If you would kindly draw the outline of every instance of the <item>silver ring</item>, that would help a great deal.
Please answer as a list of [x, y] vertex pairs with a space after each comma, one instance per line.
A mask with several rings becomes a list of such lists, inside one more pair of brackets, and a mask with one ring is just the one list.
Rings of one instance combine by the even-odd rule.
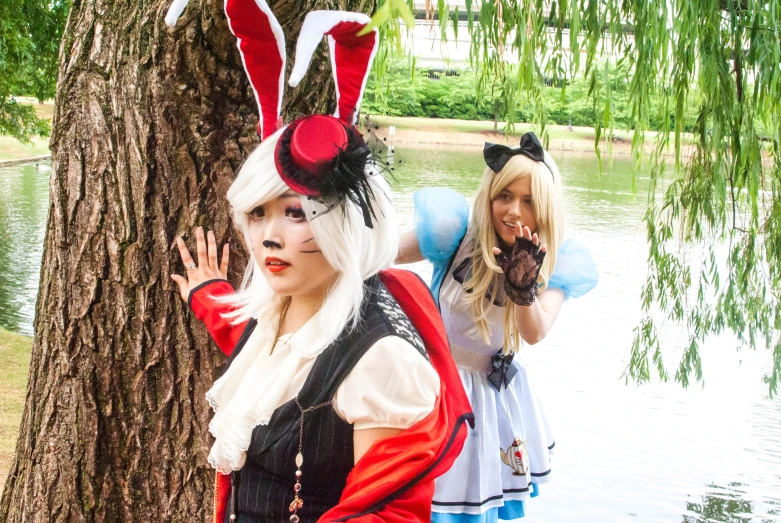
[[187, 270], [195, 270], [197, 267], [195, 263], [193, 262], [191, 262], [185, 265], [185, 266]]

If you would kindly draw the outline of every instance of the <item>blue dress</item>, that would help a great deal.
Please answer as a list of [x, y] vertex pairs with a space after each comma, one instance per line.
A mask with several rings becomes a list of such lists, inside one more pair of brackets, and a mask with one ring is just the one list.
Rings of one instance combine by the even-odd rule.
[[[451, 469], [437, 480], [432, 510], [432, 521], [439, 523], [478, 523], [517, 519], [524, 516], [524, 500], [537, 495], [537, 484], [547, 483], [551, 472], [550, 457], [555, 444], [549, 424], [534, 389], [532, 379], [517, 354], [511, 361], [500, 359], [504, 336], [505, 301], [501, 296], [495, 297], [488, 315], [490, 334], [488, 342], [481, 335], [465, 302], [463, 284], [471, 269], [471, 252], [474, 246], [474, 231], [468, 228], [469, 208], [463, 196], [449, 189], [429, 188], [415, 193], [415, 230], [422, 254], [433, 264], [432, 291], [438, 302], [451, 346], [451, 351], [476, 417], [476, 429], [469, 431], [464, 448]], [[562, 289], [567, 299], [585, 294], [597, 284], [598, 275], [589, 251], [575, 240], [564, 241], [558, 251], [555, 270], [548, 283], [550, 289]], [[510, 380], [497, 381], [497, 369], [503, 368]]]

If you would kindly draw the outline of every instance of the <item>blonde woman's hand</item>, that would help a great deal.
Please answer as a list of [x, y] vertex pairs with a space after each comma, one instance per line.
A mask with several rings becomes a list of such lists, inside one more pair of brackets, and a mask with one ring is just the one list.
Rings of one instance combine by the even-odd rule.
[[531, 305], [535, 301], [538, 292], [537, 280], [546, 252], [546, 246], [539, 247], [539, 239], [536, 233], [532, 234], [528, 227], [523, 227], [519, 221], [516, 225], [517, 232], [514, 244], [501, 249], [495, 247], [493, 251], [497, 262], [505, 275], [505, 292], [512, 301], [518, 305], [525, 306]]
[[187, 303], [191, 291], [199, 285], [207, 281], [215, 279], [227, 279], [227, 275], [229, 255], [229, 246], [226, 242], [223, 248], [222, 259], [218, 264], [216, 240], [213, 232], [209, 231], [205, 238], [202, 226], [195, 229], [197, 256], [197, 264], [193, 260], [184, 240], [179, 236], [176, 240], [181, 258], [186, 270], [186, 276], [172, 274], [171, 278], [177, 283], [182, 299]]
[[[526, 226], [522, 226], [520, 222], [516, 222], [516, 239], [524, 238], [534, 244], [539, 246], [539, 239], [537, 233], [532, 234], [530, 229]], [[494, 256], [502, 254], [502, 250], [497, 247], [493, 247], [493, 252]], [[547, 252], [547, 246], [543, 244], [540, 248], [540, 252]]]

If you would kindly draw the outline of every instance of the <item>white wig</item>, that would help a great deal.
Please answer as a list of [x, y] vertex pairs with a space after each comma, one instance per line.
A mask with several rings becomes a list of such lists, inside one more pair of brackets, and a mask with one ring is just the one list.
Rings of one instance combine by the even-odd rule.
[[[367, 165], [367, 171], [372, 170], [369, 180], [375, 198], [371, 203], [374, 211], [373, 228], [365, 226], [362, 209], [349, 200], [327, 212], [327, 207], [316, 199], [300, 198], [306, 217], [317, 216], [309, 221], [315, 239], [326, 260], [338, 273], [337, 280], [329, 291], [321, 307], [329, 311], [328, 317], [322, 316], [321, 327], [329, 343], [335, 339], [346, 326], [356, 327], [360, 319], [360, 308], [364, 295], [363, 281], [391, 265], [397, 255], [399, 242], [396, 217], [390, 197], [390, 189], [384, 178]], [[250, 154], [227, 193], [227, 197], [233, 209], [235, 223], [243, 233], [246, 245], [251, 246], [248, 231], [248, 213], [258, 206], [277, 198], [290, 189], [278, 175], [273, 154], [285, 126], [266, 139]], [[250, 260], [239, 292], [230, 299], [239, 308], [231, 316], [240, 322], [254, 316], [260, 321], [267, 321], [279, 311], [283, 300], [273, 292], [250, 249]]]

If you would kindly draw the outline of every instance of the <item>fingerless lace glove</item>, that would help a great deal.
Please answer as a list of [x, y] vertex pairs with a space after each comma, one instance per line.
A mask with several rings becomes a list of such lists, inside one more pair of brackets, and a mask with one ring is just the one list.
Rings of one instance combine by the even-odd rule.
[[505, 274], [505, 291], [509, 299], [519, 306], [530, 306], [535, 300], [538, 293], [537, 279], [546, 253], [540, 250], [538, 245], [525, 238], [516, 238], [514, 243], [510, 248], [503, 246], [499, 248], [503, 251], [495, 258]]

